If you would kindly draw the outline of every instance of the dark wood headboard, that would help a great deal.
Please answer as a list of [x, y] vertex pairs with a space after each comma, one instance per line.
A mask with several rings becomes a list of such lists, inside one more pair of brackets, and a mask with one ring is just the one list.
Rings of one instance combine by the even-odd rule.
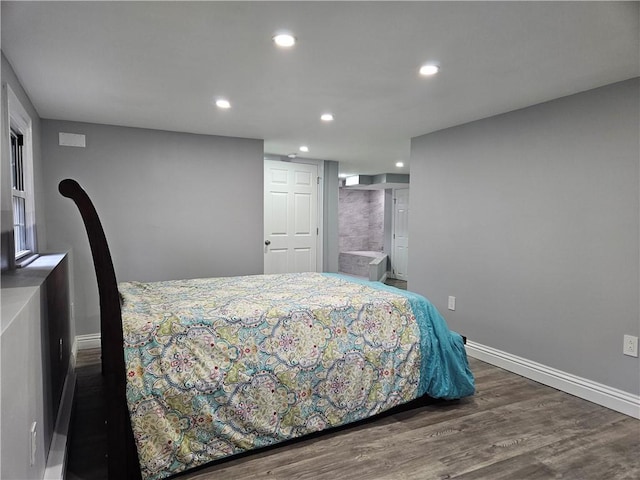
[[59, 183], [59, 192], [64, 196], [74, 201], [83, 219], [91, 249], [97, 280], [100, 304], [100, 316], [102, 368], [107, 390], [107, 411], [105, 415], [108, 438], [108, 474], [110, 480], [140, 479], [140, 469], [126, 401], [126, 377], [124, 356], [120, 298], [115, 273], [109, 248], [103, 228], [93, 203], [87, 194], [75, 180], [65, 179]]

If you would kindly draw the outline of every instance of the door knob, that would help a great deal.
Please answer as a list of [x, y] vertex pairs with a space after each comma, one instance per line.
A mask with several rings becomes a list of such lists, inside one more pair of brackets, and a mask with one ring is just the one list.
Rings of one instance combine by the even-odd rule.
[[264, 245], [268, 245], [267, 246], [271, 244], [270, 240], [266, 240], [264, 243], [266, 244]]

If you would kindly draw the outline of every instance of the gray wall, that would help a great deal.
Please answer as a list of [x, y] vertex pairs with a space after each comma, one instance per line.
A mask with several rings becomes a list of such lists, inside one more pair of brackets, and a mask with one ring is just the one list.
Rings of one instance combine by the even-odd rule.
[[[42, 148], [45, 165], [46, 222], [50, 249], [72, 248], [74, 253], [75, 313], [77, 335], [99, 333], [99, 310], [96, 282], [88, 244], [79, 214], [71, 201], [58, 194], [58, 182], [67, 177], [76, 179], [91, 197], [101, 218], [110, 246], [118, 281], [153, 281], [186, 278], [256, 274], [263, 272], [263, 140], [198, 135], [83, 123], [42, 120]], [[58, 132], [86, 134], [86, 148], [58, 146]]]
[[[451, 327], [479, 343], [637, 395], [640, 391], [639, 359], [622, 355], [623, 334], [639, 335], [639, 222], [639, 82], [637, 78], [491, 118], [432, 133], [412, 139], [411, 156], [410, 289], [427, 296], [446, 317]], [[449, 294], [457, 297], [456, 312], [446, 309]]]
[[339, 162], [324, 160], [323, 190], [323, 271], [337, 273], [338, 269], [339, 243], [338, 224], [339, 177]]

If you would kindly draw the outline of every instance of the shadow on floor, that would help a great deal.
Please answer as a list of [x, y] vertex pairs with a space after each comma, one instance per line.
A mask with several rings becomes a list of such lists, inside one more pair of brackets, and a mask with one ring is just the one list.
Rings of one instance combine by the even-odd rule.
[[400, 289], [407, 290], [407, 281], [389, 278], [387, 278], [384, 283], [387, 285], [393, 286]]

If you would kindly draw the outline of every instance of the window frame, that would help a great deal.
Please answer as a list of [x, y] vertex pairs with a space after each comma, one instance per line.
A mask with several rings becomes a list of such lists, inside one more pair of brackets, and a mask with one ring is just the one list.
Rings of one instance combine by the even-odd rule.
[[[14, 240], [13, 251], [9, 253], [14, 259], [17, 267], [24, 266], [37, 256], [37, 245], [35, 215], [33, 160], [33, 130], [31, 118], [9, 85], [6, 85], [7, 91], [8, 121], [9, 137], [14, 133], [22, 136], [23, 143], [22, 148], [22, 176], [23, 190], [15, 189], [13, 183], [13, 168], [10, 164], [11, 184], [11, 213], [14, 217], [13, 202], [16, 197], [24, 199], [24, 220], [26, 249], [17, 252]], [[13, 152], [10, 152], [9, 161], [12, 162]], [[12, 218], [13, 225], [15, 225], [16, 218]]]

